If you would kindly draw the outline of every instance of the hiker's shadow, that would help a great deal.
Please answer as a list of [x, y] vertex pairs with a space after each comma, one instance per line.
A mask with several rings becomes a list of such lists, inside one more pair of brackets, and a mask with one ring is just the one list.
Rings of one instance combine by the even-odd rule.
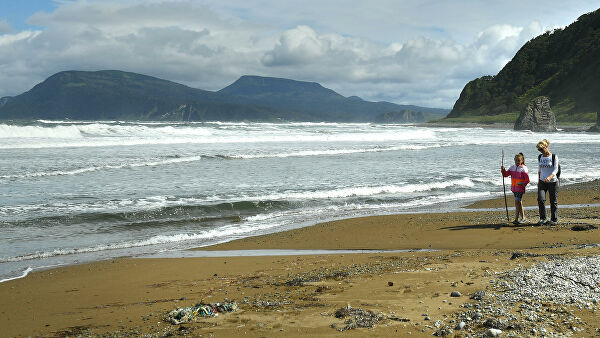
[[492, 229], [497, 230], [503, 228], [520, 228], [532, 226], [529, 224], [518, 224], [518, 225], [502, 223], [490, 223], [486, 224], [461, 225], [444, 227], [440, 229], [454, 231], [463, 230]]

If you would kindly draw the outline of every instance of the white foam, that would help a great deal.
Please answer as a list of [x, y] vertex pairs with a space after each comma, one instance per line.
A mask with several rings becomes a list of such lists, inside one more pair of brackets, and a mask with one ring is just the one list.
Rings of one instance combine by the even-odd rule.
[[439, 190], [454, 186], [465, 187], [473, 187], [474, 183], [468, 178], [454, 180], [419, 184], [393, 185], [338, 188], [340, 189], [327, 189], [311, 191], [287, 192], [259, 195], [213, 196], [194, 197], [154, 196], [138, 199], [129, 199], [105, 201], [96, 201], [89, 203], [55, 203], [44, 205], [20, 205], [0, 207], [0, 214], [9, 215], [25, 214], [43, 211], [55, 214], [70, 213], [84, 213], [110, 211], [126, 209], [128, 211], [153, 210], [165, 207], [187, 205], [200, 205], [218, 203], [231, 203], [245, 201], [253, 202], [279, 200], [291, 200], [302, 201], [324, 199], [338, 199], [352, 197], [366, 197], [380, 195], [409, 194], [415, 192], [422, 192], [434, 190]]
[[8, 257], [0, 258], [0, 263], [11, 262], [16, 262], [39, 259], [78, 254], [99, 252], [102, 251], [124, 249], [165, 244], [181, 242], [187, 241], [226, 238], [233, 236], [237, 236], [280, 226], [283, 224], [277, 223], [266, 223], [260, 225], [246, 226], [237, 224], [230, 226], [226, 226], [197, 233], [185, 233], [170, 235], [159, 235], [151, 237], [147, 239], [136, 241], [128, 241], [117, 243], [106, 244], [90, 247], [57, 249], [50, 251], [40, 252], [12, 257]]
[[265, 158], [275, 158], [298, 157], [332, 155], [354, 154], [359, 153], [382, 152], [405, 150], [421, 150], [440, 147], [440, 145], [433, 145], [429, 146], [423, 145], [404, 145], [400, 146], [367, 148], [359, 149], [340, 149], [318, 150], [309, 150], [285, 153], [263, 154], [252, 154], [230, 155], [230, 158], [246, 159]]
[[405, 127], [392, 130], [381, 128], [356, 128], [349, 124], [324, 125], [322, 129], [304, 129], [295, 124], [273, 124], [272, 129], [255, 123], [226, 130], [206, 124], [197, 124], [151, 126], [139, 123], [130, 124], [89, 123], [83, 124], [40, 126], [28, 126], [0, 125], [0, 139], [8, 139], [12, 141], [0, 142], [0, 149], [11, 149], [74, 147], [96, 147], [165, 144], [199, 144], [244, 143], [327, 142], [382, 142], [435, 140], [437, 134], [430, 129], [424, 128]]
[[5, 138], [50, 138], [73, 139], [79, 139], [83, 137], [78, 126], [55, 126], [51, 127], [29, 126], [19, 126], [0, 124], [0, 139]]
[[141, 167], [149, 166], [151, 167], [156, 166], [190, 162], [198, 161], [202, 159], [202, 156], [192, 156], [188, 157], [174, 158], [162, 160], [114, 165], [102, 165], [82, 168], [71, 170], [59, 170], [55, 171], [22, 173], [17, 175], [0, 175], [0, 179], [9, 179], [28, 178], [50, 176], [76, 175], [91, 172], [110, 169], [119, 169]]
[[430, 183], [399, 185], [391, 185], [364, 187], [351, 187], [328, 190], [322, 190], [302, 192], [295, 192], [274, 194], [262, 196], [261, 200], [280, 200], [295, 199], [299, 200], [312, 199], [343, 198], [348, 197], [362, 197], [386, 194], [396, 194], [428, 191], [438, 189], [442, 189], [453, 186], [471, 187], [475, 185], [468, 177], [460, 179]]
[[[5, 282], [22, 278], [26, 277], [33, 269], [30, 267], [26, 268], [22, 274], [22, 275], [16, 277], [8, 278], [0, 280], [0, 284], [1, 283]], [[1, 259], [0, 262], [2, 262]]]
[[579, 182], [592, 181], [600, 178], [600, 171], [596, 170], [579, 170], [575, 171], [567, 170], [562, 170], [560, 180], [567, 180], [570, 182]]

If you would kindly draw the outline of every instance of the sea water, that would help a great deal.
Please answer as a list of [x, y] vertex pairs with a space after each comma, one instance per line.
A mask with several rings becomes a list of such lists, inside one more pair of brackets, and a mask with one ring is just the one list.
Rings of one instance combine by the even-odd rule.
[[27, 123], [1, 123], [0, 129], [0, 281], [21, 276], [32, 269], [127, 256], [137, 256], [204, 246], [243, 237], [286, 230], [334, 219], [405, 212], [450, 210], [471, 201], [502, 195], [502, 180], [499, 170], [504, 149], [506, 166], [512, 165], [514, 153], [524, 152], [534, 182], [528, 191], [534, 191], [537, 173], [536, 142], [547, 137], [563, 166], [562, 184], [600, 179], [600, 134], [558, 132], [548, 134], [495, 129], [467, 128], [439, 128], [414, 125], [331, 123], [181, 123], [102, 121], [86, 122], [37, 120]]

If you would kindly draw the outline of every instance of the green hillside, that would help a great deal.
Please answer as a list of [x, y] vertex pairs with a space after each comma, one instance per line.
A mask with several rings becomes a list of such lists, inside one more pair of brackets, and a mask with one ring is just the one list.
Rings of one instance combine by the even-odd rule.
[[600, 109], [600, 9], [582, 16], [575, 22], [565, 28], [547, 32], [527, 42], [507, 65], [496, 76], [485, 76], [469, 82], [464, 88], [446, 120], [450, 121], [505, 122], [514, 122], [525, 105], [536, 97], [541, 95], [549, 97], [552, 109], [557, 116], [557, 122], [596, 122], [596, 114]]
[[25, 93], [5, 100], [5, 104], [0, 106], [0, 119], [29, 119], [33, 118], [86, 120], [107, 119], [186, 120], [199, 120], [220, 117], [226, 120], [250, 118], [257, 119], [266, 119], [278, 117], [276, 112], [272, 109], [251, 104], [245, 101], [208, 91], [192, 88], [173, 82], [139, 74], [119, 71], [100, 71], [94, 72], [66, 71], [55, 74]]
[[[220, 90], [219, 93], [224, 93], [250, 99], [268, 106], [308, 114], [315, 119], [322, 119], [325, 115], [334, 120], [369, 121], [379, 121], [379, 114], [405, 111], [409, 111], [426, 115], [429, 119], [442, 117], [449, 113], [447, 109], [428, 108], [411, 105], [400, 105], [387, 102], [372, 102], [363, 100], [357, 96], [345, 97], [330, 89], [324, 87], [317, 83], [270, 77], [250, 76], [242, 76], [232, 84]], [[404, 122], [413, 122], [407, 120]]]

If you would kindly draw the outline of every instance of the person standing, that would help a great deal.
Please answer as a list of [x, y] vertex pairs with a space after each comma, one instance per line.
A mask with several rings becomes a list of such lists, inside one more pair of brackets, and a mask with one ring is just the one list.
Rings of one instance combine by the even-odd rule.
[[528, 173], [528, 169], [525, 165], [525, 161], [523, 153], [520, 153], [514, 156], [514, 165], [510, 166], [507, 171], [504, 166], [501, 166], [501, 171], [504, 177], [511, 176], [511, 190], [514, 194], [515, 206], [515, 219], [512, 224], [523, 224], [527, 222], [524, 214], [524, 210], [522, 200], [527, 185], [530, 181]]
[[[544, 138], [543, 140], [539, 141], [536, 147], [541, 154], [538, 157], [538, 203], [540, 220], [537, 225], [556, 225], [558, 222], [558, 205], [557, 196], [559, 185], [559, 181], [557, 176], [559, 168], [559, 161], [557, 156], [552, 154], [549, 149], [550, 142]], [[546, 211], [545, 207], [546, 193], [549, 195], [551, 211], [551, 216], [550, 220], [546, 220]]]

